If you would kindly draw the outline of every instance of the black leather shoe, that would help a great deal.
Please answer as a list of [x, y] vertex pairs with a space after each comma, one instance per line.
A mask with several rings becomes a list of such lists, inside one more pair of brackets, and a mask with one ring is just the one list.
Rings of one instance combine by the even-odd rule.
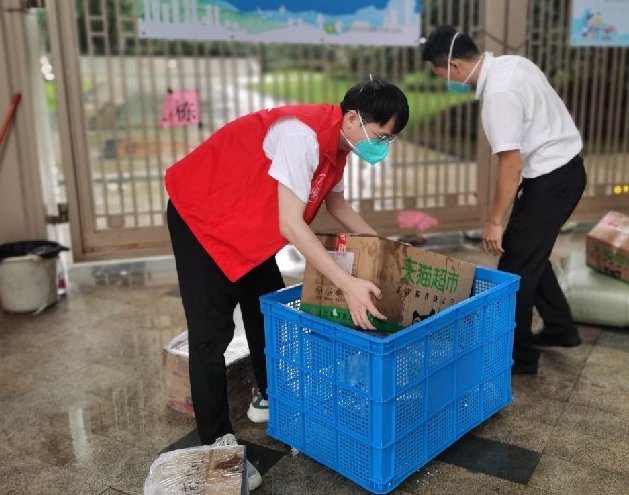
[[526, 374], [536, 374], [538, 369], [537, 363], [527, 363], [523, 362], [515, 361], [511, 369], [511, 375]]
[[574, 347], [579, 346], [582, 342], [577, 330], [576, 329], [572, 331], [568, 330], [555, 335], [550, 335], [543, 330], [538, 334], [533, 336], [533, 345], [540, 346]]

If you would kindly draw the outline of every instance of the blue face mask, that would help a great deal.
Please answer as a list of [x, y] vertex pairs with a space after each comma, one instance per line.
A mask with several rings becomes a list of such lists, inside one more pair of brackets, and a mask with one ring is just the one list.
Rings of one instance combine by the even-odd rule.
[[375, 165], [385, 159], [388, 153], [389, 145], [388, 143], [384, 143], [377, 141], [362, 140], [353, 147], [355, 154], [363, 160], [371, 165]]
[[450, 78], [450, 66], [452, 57], [452, 53], [455, 40], [459, 34], [457, 31], [453, 37], [450, 45], [447, 63], [447, 79], [445, 83], [447, 90], [454, 93], [460, 94], [464, 94], [468, 92], [472, 89], [471, 84], [467, 82], [475, 71], [479, 65], [483, 58], [483, 56], [481, 56], [468, 75], [463, 82], [453, 81]]
[[365, 133], [366, 139], [362, 140], [355, 145], [348, 140], [342, 132], [341, 133], [345, 139], [352, 148], [355, 154], [364, 161], [371, 165], [374, 165], [384, 160], [388, 153], [389, 147], [389, 143], [378, 139], [370, 139], [359, 112], [358, 113], [363, 131]]
[[466, 82], [458, 82], [449, 80], [445, 82], [447, 90], [454, 93], [463, 94], [468, 93], [471, 89], [471, 85]]

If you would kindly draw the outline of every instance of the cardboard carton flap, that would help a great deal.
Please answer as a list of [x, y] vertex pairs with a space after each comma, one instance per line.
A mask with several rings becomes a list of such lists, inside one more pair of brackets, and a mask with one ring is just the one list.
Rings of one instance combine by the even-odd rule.
[[[398, 330], [429, 317], [448, 307], [470, 297], [476, 265], [420, 248], [370, 234], [319, 234], [318, 238], [347, 273], [351, 264], [351, 275], [373, 282], [382, 292], [382, 298], [374, 301], [376, 307], [388, 318], [387, 322], [372, 320], [377, 329], [384, 331], [393, 331], [391, 324]], [[306, 263], [301, 305], [303, 310], [348, 326], [353, 326], [342, 291], [310, 264]], [[347, 254], [337, 255], [339, 249]]]

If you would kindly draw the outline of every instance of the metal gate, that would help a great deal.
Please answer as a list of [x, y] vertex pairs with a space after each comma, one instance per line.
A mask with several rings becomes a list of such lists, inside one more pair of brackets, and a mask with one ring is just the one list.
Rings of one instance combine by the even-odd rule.
[[[482, 223], [491, 197], [496, 168], [479, 125], [478, 104], [472, 98], [449, 94], [421, 61], [420, 48], [308, 46], [300, 45], [254, 45], [231, 42], [193, 42], [138, 39], [134, 0], [78, 0], [72, 2], [48, 2], [47, 9], [53, 63], [58, 77], [59, 125], [70, 209], [73, 249], [76, 259], [97, 259], [168, 252], [169, 244], [163, 216], [166, 200], [162, 179], [165, 169], [208, 137], [215, 130], [233, 118], [263, 108], [291, 102], [339, 102], [347, 88], [372, 73], [400, 85], [408, 95], [412, 117], [386, 163], [374, 168], [351, 157], [345, 177], [347, 198], [382, 235], [398, 232], [396, 218], [398, 210], [421, 209], [438, 217], [444, 229], [474, 228]], [[482, 47], [498, 53], [520, 51], [560, 78], [569, 78], [560, 88], [571, 109], [578, 109], [578, 123], [591, 122], [585, 133], [591, 182], [580, 215], [594, 217], [608, 207], [616, 182], [627, 183], [627, 162], [620, 166], [627, 149], [627, 133], [620, 134], [620, 110], [627, 93], [620, 83], [614, 86], [615, 109], [612, 132], [601, 132], [605, 116], [600, 108], [594, 118], [582, 96], [600, 89], [603, 67], [616, 75], [626, 72], [626, 50], [606, 49], [602, 61], [595, 50], [567, 48], [568, 1], [450, 0], [425, 0], [421, 32], [426, 33], [438, 24], [451, 23], [474, 36]], [[163, 129], [158, 125], [163, 96], [170, 90], [197, 90], [201, 100], [200, 126]], [[570, 77], [575, 70], [582, 74], [592, 66], [600, 71], [587, 83]], [[324, 212], [315, 220], [314, 229], [334, 227]], [[558, 7], [549, 18], [548, 3]], [[606, 152], [615, 145], [616, 156]]]
[[582, 135], [584, 143], [583, 153], [588, 174], [588, 186], [573, 218], [590, 220], [599, 218], [607, 211], [613, 209], [626, 211], [629, 205], [629, 98], [629, 49], [625, 47], [587, 47], [573, 48], [569, 44], [571, 17], [571, 0], [535, 1], [529, 0], [526, 50], [524, 54], [539, 65], [570, 110]]

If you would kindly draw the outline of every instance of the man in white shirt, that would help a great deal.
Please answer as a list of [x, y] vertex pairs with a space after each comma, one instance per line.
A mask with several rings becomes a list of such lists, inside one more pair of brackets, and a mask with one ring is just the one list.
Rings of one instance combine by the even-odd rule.
[[[434, 73], [445, 80], [449, 91], [466, 92], [474, 86], [482, 107], [481, 115], [483, 127], [493, 153], [498, 155], [499, 169], [495, 193], [483, 231], [483, 243], [487, 251], [500, 257], [498, 268], [521, 276], [516, 306], [516, 329], [513, 355], [515, 363], [512, 370], [514, 374], [536, 374], [539, 355], [538, 346], [576, 347], [581, 341], [566, 300], [552, 269], [549, 258], [560, 229], [570, 216], [581, 198], [587, 179], [581, 156], [582, 143], [580, 135], [566, 107], [538, 67], [526, 58], [513, 55], [495, 57], [489, 52], [481, 54], [473, 40], [467, 35], [456, 31], [452, 26], [440, 26], [429, 37], [423, 51], [423, 60], [430, 62]], [[533, 305], [537, 308], [544, 322], [544, 331], [534, 336], [531, 330]], [[503, 220], [513, 200], [513, 208], [503, 234]]]

